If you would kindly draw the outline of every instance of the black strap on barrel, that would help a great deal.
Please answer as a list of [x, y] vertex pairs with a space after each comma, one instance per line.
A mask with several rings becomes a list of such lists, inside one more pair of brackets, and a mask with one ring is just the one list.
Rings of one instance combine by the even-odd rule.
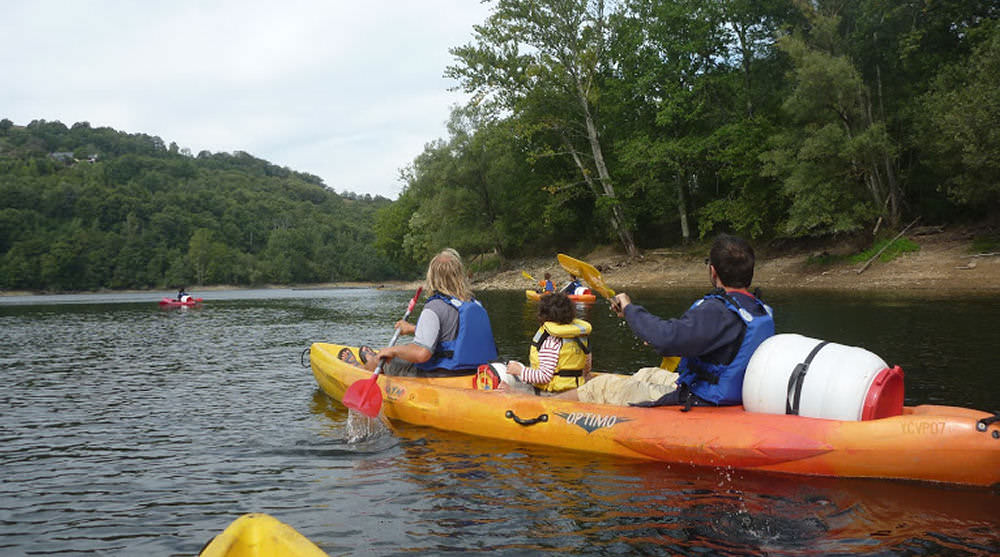
[[829, 342], [823, 341], [816, 345], [808, 355], [804, 362], [800, 363], [795, 367], [790, 376], [788, 382], [786, 402], [786, 414], [795, 415], [799, 414], [800, 397], [804, 378], [812, 361], [818, 353]]

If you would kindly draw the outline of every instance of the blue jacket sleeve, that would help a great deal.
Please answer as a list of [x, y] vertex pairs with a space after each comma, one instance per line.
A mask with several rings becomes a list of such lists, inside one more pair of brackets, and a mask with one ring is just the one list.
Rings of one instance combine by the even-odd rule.
[[677, 319], [661, 319], [637, 304], [631, 304], [625, 308], [625, 318], [632, 331], [662, 356], [701, 357], [708, 361], [714, 361], [717, 352], [722, 363], [729, 356], [727, 348], [740, 340], [744, 330], [742, 321], [721, 303], [714, 300], [707, 301], [690, 309]]

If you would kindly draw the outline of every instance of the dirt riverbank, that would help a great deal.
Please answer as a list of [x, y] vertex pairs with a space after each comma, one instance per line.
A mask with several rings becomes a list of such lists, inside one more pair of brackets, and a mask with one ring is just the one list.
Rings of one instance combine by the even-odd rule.
[[[757, 264], [753, 286], [762, 288], [861, 291], [923, 292], [938, 295], [955, 295], [1000, 292], [1000, 250], [992, 249], [985, 253], [973, 250], [973, 241], [984, 229], [964, 227], [951, 230], [919, 229], [905, 236], [920, 247], [918, 251], [903, 254], [886, 263], [876, 261], [859, 274], [865, 263], [847, 263], [819, 264], [814, 262], [820, 254], [851, 254], [852, 247], [846, 243], [788, 247], [756, 246]], [[600, 270], [607, 286], [617, 291], [641, 288], [705, 288], [708, 282], [704, 260], [710, 247], [708, 242], [685, 248], [645, 250], [638, 259], [631, 259], [612, 247], [603, 247], [586, 254], [572, 253], [568, 254], [587, 262]], [[553, 256], [508, 261], [505, 270], [477, 273], [472, 278], [474, 290], [527, 289], [535, 286], [523, 276], [522, 271], [538, 279], [548, 271], [557, 283], [565, 284], [568, 276]], [[415, 290], [422, 281], [395, 281], [382, 283], [345, 282], [293, 286], [300, 289], [347, 288], [377, 288]], [[218, 285], [192, 288], [199, 292], [238, 289], [242, 287]], [[19, 291], [0, 291], [0, 296], [29, 295], [39, 293]], [[288, 286], [264, 286], [256, 288], [288, 288]]]
[[[926, 230], [906, 236], [920, 247], [919, 251], [902, 254], [888, 263], [876, 261], [859, 274], [865, 263], [816, 264], [809, 259], [825, 252], [829, 254], [846, 253], [850, 246], [815, 246], [781, 250], [767, 246], [757, 247], [757, 265], [753, 285], [761, 288], [874, 291], [923, 291], [941, 294], [983, 293], [1000, 291], [1000, 253], [976, 253], [972, 248], [974, 230]], [[607, 286], [619, 292], [637, 288], [681, 287], [703, 288], [709, 283], [704, 261], [708, 248], [707, 243], [702, 247], [679, 250], [651, 250], [634, 260], [605, 247], [588, 254], [569, 254], [599, 268]], [[553, 257], [509, 262], [508, 270], [474, 277], [474, 288], [478, 290], [531, 288], [532, 284], [521, 274], [522, 270], [539, 279], [548, 271], [557, 282], [565, 283], [568, 276]]]

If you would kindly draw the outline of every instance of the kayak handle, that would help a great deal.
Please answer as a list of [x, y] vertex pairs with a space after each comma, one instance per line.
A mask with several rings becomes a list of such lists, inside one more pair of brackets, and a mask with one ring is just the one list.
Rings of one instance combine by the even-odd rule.
[[540, 422], [544, 423], [548, 421], [548, 415], [544, 413], [535, 418], [531, 419], [523, 419], [519, 417], [511, 410], [506, 410], [505, 417], [513, 420], [520, 425], [527, 426], [533, 425]]
[[[994, 423], [1000, 421], [1000, 412], [994, 412], [994, 415], [990, 417], [981, 419], [977, 421], [976, 427], [977, 431], [982, 432], [986, 432], [989, 426]], [[994, 431], [993, 434], [994, 438], [1000, 438], [997, 431]]]

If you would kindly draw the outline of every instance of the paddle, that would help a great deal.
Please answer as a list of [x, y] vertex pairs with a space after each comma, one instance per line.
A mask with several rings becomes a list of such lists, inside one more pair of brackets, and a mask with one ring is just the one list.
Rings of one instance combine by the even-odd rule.
[[615, 297], [615, 292], [606, 285], [600, 272], [594, 267], [586, 262], [575, 259], [560, 252], [557, 256], [558, 261], [562, 268], [572, 275], [583, 278], [592, 289], [597, 292], [603, 297], [609, 300]]
[[522, 270], [521, 273], [524, 277], [534, 282], [537, 282], [536, 279], [529, 274], [525, 271]]
[[[377, 377], [381, 373], [384, 360], [380, 358], [375, 370], [369, 378], [356, 381], [346, 390], [342, 399], [342, 403], [349, 408], [356, 410], [369, 417], [376, 417], [379, 413], [383, 399], [381, 390], [377, 384]], [[421, 286], [408, 304], [403, 320], [407, 319], [412, 312], [422, 290]], [[400, 329], [396, 328], [388, 346], [394, 346], [400, 334]]]
[[[563, 269], [570, 273], [579, 277], [583, 277], [591, 288], [599, 293], [611, 303], [612, 309], [616, 312], [621, 311], [614, 299], [616, 293], [611, 289], [605, 285], [601, 273], [591, 265], [583, 261], [577, 260], [567, 255], [559, 253], [556, 257]], [[661, 361], [659, 367], [671, 371], [675, 371], [681, 359], [675, 356], [664, 356]]]

